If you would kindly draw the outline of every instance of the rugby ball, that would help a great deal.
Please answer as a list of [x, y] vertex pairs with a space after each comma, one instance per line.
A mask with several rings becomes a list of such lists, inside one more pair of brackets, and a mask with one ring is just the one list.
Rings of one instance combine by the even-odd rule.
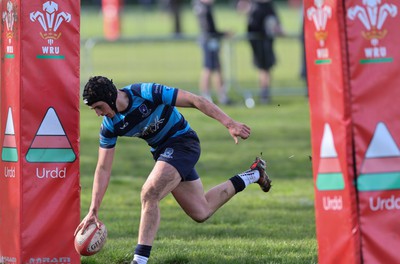
[[106, 242], [107, 234], [107, 229], [103, 223], [100, 224], [100, 228], [98, 228], [96, 224], [92, 222], [84, 231], [82, 235], [81, 230], [79, 230], [75, 237], [74, 243], [76, 251], [83, 256], [90, 256], [100, 251]]

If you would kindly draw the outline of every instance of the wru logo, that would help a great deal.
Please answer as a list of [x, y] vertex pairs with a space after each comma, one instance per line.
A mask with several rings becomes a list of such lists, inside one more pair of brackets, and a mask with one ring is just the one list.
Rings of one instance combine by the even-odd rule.
[[[14, 23], [16, 19], [16, 15], [15, 12], [14, 7], [11, 1], [8, 1], [7, 4], [7, 11], [4, 11], [2, 15], [2, 18], [6, 25], [7, 29], [7, 31], [12, 32], [14, 29]], [[7, 37], [9, 37], [8, 35], [7, 33]]]
[[15, 28], [14, 26], [17, 19], [17, 14], [15, 8], [15, 7], [11, 1], [7, 1], [7, 9], [2, 14], [2, 21], [4, 21], [7, 29], [6, 36], [6, 37], [8, 41], [6, 48], [6, 52], [10, 54], [14, 53], [14, 48], [12, 44], [12, 40], [14, 36], [14, 32]]
[[327, 22], [332, 16], [332, 8], [329, 6], [324, 4], [324, 0], [315, 0], [314, 3], [316, 5], [307, 9], [307, 18], [312, 21], [313, 21], [316, 29], [315, 36], [317, 40], [318, 40], [321, 47], [323, 47], [328, 34], [326, 30]]
[[48, 1], [43, 4], [43, 9], [44, 13], [37, 11], [30, 13], [30, 20], [33, 22], [38, 21], [42, 27], [44, 31], [44, 33], [41, 32], [40, 34], [43, 39], [47, 40], [49, 45], [52, 45], [56, 39], [58, 39], [61, 35], [61, 33], [57, 33], [57, 31], [60, 26], [64, 21], [69, 22], [71, 21], [71, 15], [66, 12], [58, 12], [58, 4], [53, 1]]
[[357, 17], [359, 19], [367, 31], [362, 33], [363, 37], [371, 42], [371, 45], [376, 46], [379, 44], [379, 40], [385, 37], [387, 33], [387, 30], [383, 29], [383, 25], [386, 20], [389, 16], [393, 18], [397, 15], [397, 6], [395, 5], [386, 3], [381, 5], [381, 0], [362, 0], [365, 7], [359, 6], [355, 6], [348, 9], [348, 15], [349, 19], [353, 20]]

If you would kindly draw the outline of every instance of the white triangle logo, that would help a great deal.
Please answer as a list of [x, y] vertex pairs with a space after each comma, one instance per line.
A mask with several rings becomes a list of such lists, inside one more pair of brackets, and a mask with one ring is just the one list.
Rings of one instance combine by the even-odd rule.
[[54, 109], [53, 108], [49, 108], [43, 120], [37, 133], [37, 135], [65, 135], [65, 133], [62, 127], [58, 117]]
[[320, 157], [323, 158], [332, 158], [337, 157], [337, 153], [334, 144], [333, 136], [331, 128], [327, 122], [324, 126], [324, 131], [322, 140], [321, 144]]
[[6, 125], [5, 134], [8, 135], [14, 135], [15, 133], [13, 121], [12, 112], [11, 107], [9, 107], [7, 120]]
[[393, 138], [384, 123], [380, 122], [377, 126], [370, 144], [367, 150], [366, 158], [374, 158], [393, 157], [400, 156], [400, 151]]

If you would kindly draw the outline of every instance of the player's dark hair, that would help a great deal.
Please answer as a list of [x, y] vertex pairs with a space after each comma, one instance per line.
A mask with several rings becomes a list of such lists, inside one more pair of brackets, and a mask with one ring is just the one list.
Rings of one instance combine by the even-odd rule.
[[85, 104], [90, 106], [97, 102], [102, 101], [106, 103], [117, 113], [116, 103], [117, 95], [117, 90], [111, 79], [101, 76], [95, 76], [90, 78], [84, 88], [82, 96], [83, 96], [83, 100]]

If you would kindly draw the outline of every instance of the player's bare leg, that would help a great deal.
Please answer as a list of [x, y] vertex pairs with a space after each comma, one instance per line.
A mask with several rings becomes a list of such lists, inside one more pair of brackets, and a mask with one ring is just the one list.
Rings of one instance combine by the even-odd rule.
[[175, 198], [185, 212], [194, 220], [198, 222], [203, 222], [213, 215], [216, 211], [233, 197], [237, 193], [243, 190], [247, 186], [252, 183], [258, 183], [264, 192], [268, 192], [271, 187], [271, 181], [266, 172], [266, 162], [258, 157], [257, 157], [248, 170], [235, 176], [228, 180], [214, 187], [204, 194], [204, 191], [202, 183], [200, 179], [193, 181], [181, 182], [172, 192]]
[[160, 219], [160, 211], [159, 204], [162, 199], [175, 188], [181, 181], [181, 177], [175, 168], [169, 164], [161, 161], [157, 161], [152, 171], [148, 177], [142, 188], [141, 195], [141, 201], [142, 205], [138, 239], [138, 244], [135, 250], [134, 262], [135, 261], [140, 264], [143, 263], [147, 263], [153, 242], [159, 227]]
[[231, 181], [227, 181], [214, 187], [205, 194], [201, 180], [199, 179], [193, 181], [181, 182], [175, 189], [172, 193], [177, 201], [185, 212], [194, 220], [197, 222], [203, 222], [207, 219], [224, 204], [236, 194], [235, 189]]
[[150, 245], [152, 244], [158, 228], [160, 216], [159, 202], [168, 194], [177, 187], [181, 181], [181, 177], [175, 168], [166, 162], [159, 161], [157, 162], [142, 188], [141, 195], [142, 210], [141, 211], [141, 219], [139, 231], [139, 243]]
[[225, 105], [230, 104], [230, 101], [228, 97], [221, 70], [220, 68], [213, 71], [214, 75], [214, 85], [217, 91], [219, 103]]
[[270, 85], [271, 79], [270, 74], [268, 70], [260, 69], [259, 72], [259, 80], [260, 90], [260, 98], [262, 103], [269, 103], [270, 99]]
[[204, 194], [204, 189], [200, 179], [190, 181], [182, 182], [179, 174], [175, 168], [169, 164], [161, 161], [157, 162], [145, 183], [142, 189], [141, 197], [142, 205], [142, 211], [139, 232], [138, 244], [135, 250], [135, 254], [133, 263], [142, 264], [146, 264], [149, 257], [152, 245], [160, 223], [160, 214], [159, 203], [167, 194], [171, 192], [184, 211], [193, 219], [198, 222], [204, 222], [237, 193], [241, 191], [248, 185], [252, 183], [258, 183], [264, 192], [269, 192], [271, 185], [271, 181], [266, 173], [266, 162], [257, 157], [249, 169], [214, 187]]

